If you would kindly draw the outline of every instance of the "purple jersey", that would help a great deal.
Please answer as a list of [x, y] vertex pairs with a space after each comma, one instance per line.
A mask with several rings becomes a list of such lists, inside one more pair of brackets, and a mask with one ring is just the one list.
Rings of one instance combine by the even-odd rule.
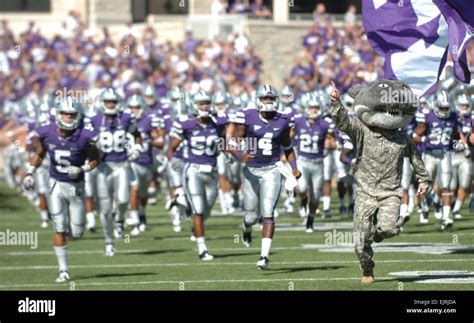
[[[415, 114], [415, 122], [416, 124], [415, 129], [418, 124], [421, 123], [425, 122], [427, 113], [430, 113], [430, 110], [426, 108], [421, 108], [423, 109], [418, 109]], [[420, 153], [424, 153], [426, 150], [426, 142], [421, 142], [417, 144], [416, 145], [416, 146]]]
[[295, 118], [297, 150], [298, 154], [301, 156], [312, 159], [323, 158], [324, 146], [326, 135], [335, 132], [335, 123], [329, 118], [317, 118], [314, 123], [310, 123], [307, 117], [303, 116], [299, 116]]
[[426, 124], [427, 128], [425, 135], [426, 139], [425, 144], [426, 150], [442, 149], [446, 151], [451, 151], [453, 147], [452, 142], [454, 133], [459, 131], [459, 127], [458, 116], [456, 112], [451, 112], [450, 116], [444, 119], [440, 118], [432, 111], [426, 114], [424, 113], [417, 116], [417, 121], [420, 123]]
[[127, 133], [133, 133], [136, 129], [136, 124], [134, 116], [128, 111], [118, 112], [117, 116], [107, 116], [102, 113], [99, 113], [91, 118], [91, 124], [97, 136], [97, 140], [99, 141], [101, 153], [101, 160], [105, 162], [121, 162], [127, 160], [127, 153], [126, 149], [127, 139]]
[[151, 134], [153, 130], [161, 128], [160, 119], [156, 114], [151, 112], [147, 113], [136, 122], [136, 126], [141, 136], [142, 142], [142, 149], [138, 158], [138, 159], [133, 162], [146, 166], [150, 166], [153, 165], [153, 151], [152, 140]]
[[[471, 115], [471, 112], [463, 117], [459, 116], [460, 131], [464, 136], [469, 144], [470, 143], [469, 138], [472, 132], [473, 128], [473, 115]], [[454, 145], [455, 150], [458, 151], [464, 151], [465, 148], [464, 145]]]
[[274, 164], [279, 161], [282, 148], [281, 143], [284, 134], [289, 135], [290, 128], [294, 127], [294, 119], [288, 115], [276, 112], [273, 118], [269, 120], [265, 120], [260, 116], [260, 112], [256, 109], [246, 109], [236, 112], [233, 122], [246, 126], [246, 136], [248, 151], [255, 156], [246, 163], [251, 167], [262, 167]]
[[219, 138], [223, 136], [224, 129], [228, 122], [227, 115], [218, 113], [220, 114], [212, 117], [211, 121], [207, 123], [202, 123], [198, 122], [196, 117], [192, 116], [183, 116], [174, 122], [171, 136], [182, 140], [186, 140], [187, 143], [184, 149], [184, 156], [190, 163], [210, 165], [215, 166], [217, 163], [217, 158], [218, 152], [217, 147]]
[[469, 137], [473, 129], [472, 130], [473, 124], [472, 125], [473, 118], [474, 116], [470, 113], [462, 117], [459, 118], [460, 128], [460, 133], [461, 133], [467, 138]]
[[40, 141], [48, 153], [51, 162], [49, 168], [50, 177], [59, 181], [74, 182], [82, 181], [84, 178], [83, 173], [78, 179], [69, 179], [67, 170], [68, 166], [72, 166], [81, 167], [86, 162], [86, 148], [93, 140], [94, 134], [91, 130], [80, 127], [73, 132], [70, 136], [66, 138], [62, 137], [56, 124], [52, 123], [47, 125], [42, 126], [37, 129], [37, 133]]

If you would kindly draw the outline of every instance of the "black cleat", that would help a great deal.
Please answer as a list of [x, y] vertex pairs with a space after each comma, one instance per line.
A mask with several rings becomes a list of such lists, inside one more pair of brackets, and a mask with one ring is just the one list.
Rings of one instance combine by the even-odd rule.
[[250, 232], [243, 232], [243, 243], [245, 247], [249, 248], [251, 247], [252, 239], [252, 233]]
[[257, 263], [257, 268], [261, 270], [267, 269], [269, 261], [267, 257], [261, 256], [260, 255], [259, 261]]

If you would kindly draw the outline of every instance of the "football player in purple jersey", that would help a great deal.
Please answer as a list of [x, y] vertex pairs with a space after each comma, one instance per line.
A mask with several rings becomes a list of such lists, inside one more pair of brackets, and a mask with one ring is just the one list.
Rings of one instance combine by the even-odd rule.
[[335, 131], [335, 125], [331, 119], [322, 118], [321, 108], [322, 104], [316, 95], [310, 94], [303, 99], [304, 110], [304, 114], [295, 117], [295, 126], [291, 132], [290, 136], [295, 138], [298, 157], [298, 165], [302, 175], [299, 179], [298, 191], [303, 199], [309, 196], [309, 209], [307, 213], [306, 232], [313, 232], [313, 224], [316, 211], [318, 206], [322, 191], [323, 183], [323, 169], [324, 147], [326, 138], [331, 137], [334, 139]]
[[145, 210], [148, 198], [148, 186], [153, 176], [153, 159], [154, 159], [152, 147], [163, 147], [163, 141], [159, 131], [162, 127], [160, 119], [151, 111], [148, 111], [147, 106], [142, 96], [134, 94], [127, 100], [127, 106], [134, 115], [136, 119], [136, 125], [141, 137], [141, 149], [139, 157], [130, 164], [134, 175], [131, 185], [130, 208], [129, 213], [128, 224], [134, 227], [132, 228], [131, 235], [135, 236], [144, 231], [146, 227], [146, 217]]
[[455, 220], [463, 218], [460, 212], [461, 207], [469, 193], [471, 182], [472, 171], [471, 152], [469, 146], [471, 143], [469, 142], [472, 131], [472, 120], [471, 107], [472, 105], [471, 98], [464, 94], [457, 95], [457, 97], [455, 102], [460, 124], [461, 124], [460, 138], [455, 142], [452, 160], [453, 166], [453, 174], [451, 178], [450, 187], [453, 194], [456, 198], [452, 212]]
[[282, 184], [282, 175], [276, 163], [280, 161], [280, 153], [283, 148], [286, 159], [291, 166], [294, 177], [299, 178], [301, 174], [297, 167], [295, 154], [290, 136], [290, 132], [294, 125], [294, 121], [291, 116], [277, 112], [279, 101], [279, 95], [275, 88], [268, 84], [263, 84], [257, 89], [256, 96], [257, 109], [246, 109], [236, 112], [233, 122], [237, 124], [230, 140], [230, 151], [245, 164], [243, 172], [244, 204], [245, 214], [243, 222], [243, 241], [246, 246], [250, 246], [252, 238], [252, 226], [256, 224], [261, 217], [263, 221], [261, 255], [257, 263], [259, 270], [268, 268], [270, 250], [275, 228], [274, 213], [278, 202]]
[[[132, 175], [129, 160], [135, 160], [139, 157], [141, 148], [141, 139], [136, 127], [136, 121], [134, 116], [129, 110], [121, 111], [121, 98], [113, 88], [106, 88], [101, 95], [102, 111], [91, 118], [91, 125], [97, 136], [97, 141], [101, 154], [101, 163], [97, 170], [97, 186], [100, 214], [105, 237], [105, 256], [113, 256], [115, 252], [113, 237], [121, 238], [123, 234], [123, 221], [128, 208]], [[136, 143], [130, 145], [129, 133]], [[115, 206], [115, 219], [113, 215]], [[115, 221], [115, 231], [113, 227]]]
[[[449, 95], [446, 91], [441, 91], [436, 94], [433, 111], [419, 116], [418, 122], [413, 139], [415, 143], [425, 143], [425, 151], [423, 158], [427, 170], [431, 176], [432, 181], [438, 178], [438, 185], [442, 192], [442, 211], [440, 219], [442, 220], [441, 230], [444, 230], [452, 226], [453, 221], [450, 217], [451, 209], [451, 193], [449, 187], [452, 174], [452, 161], [453, 139], [458, 138], [460, 127], [457, 114], [453, 111], [451, 99]], [[434, 207], [435, 205], [435, 217], [439, 208], [439, 201], [436, 200], [437, 195], [435, 193]]]
[[23, 181], [23, 187], [27, 190], [31, 190], [35, 186], [34, 173], [48, 153], [50, 160], [49, 172], [50, 178], [50, 191], [48, 206], [54, 229], [53, 245], [59, 264], [59, 275], [55, 282], [61, 283], [70, 280], [68, 269], [67, 258], [68, 245], [66, 237], [68, 233], [71, 238], [80, 238], [85, 229], [84, 178], [84, 174], [92, 170], [99, 164], [100, 155], [93, 141], [94, 133], [89, 129], [84, 128], [81, 121], [82, 117], [80, 101], [70, 97], [59, 100], [56, 109], [56, 122], [39, 127], [35, 139], [35, 152], [29, 162], [26, 175]]
[[191, 206], [194, 231], [198, 248], [198, 253], [201, 260], [206, 261], [212, 260], [213, 256], [209, 253], [205, 242], [204, 227], [204, 220], [209, 217], [217, 195], [218, 180], [217, 165], [218, 146], [220, 138], [225, 134], [225, 128], [228, 122], [226, 114], [214, 114], [213, 99], [211, 95], [201, 90], [194, 95], [190, 116], [182, 116], [174, 122], [171, 134], [171, 141], [167, 153], [169, 164], [174, 164], [174, 154], [182, 142], [186, 141], [184, 152], [186, 160], [184, 167], [183, 183], [187, 199]]

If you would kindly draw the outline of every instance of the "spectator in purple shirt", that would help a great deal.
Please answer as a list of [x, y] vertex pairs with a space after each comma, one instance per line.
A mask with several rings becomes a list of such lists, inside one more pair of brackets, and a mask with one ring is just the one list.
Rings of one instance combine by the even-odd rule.
[[255, 0], [255, 3], [252, 4], [250, 8], [252, 13], [256, 16], [259, 17], [269, 17], [273, 14], [271, 12], [266, 5], [263, 4], [263, 0]]

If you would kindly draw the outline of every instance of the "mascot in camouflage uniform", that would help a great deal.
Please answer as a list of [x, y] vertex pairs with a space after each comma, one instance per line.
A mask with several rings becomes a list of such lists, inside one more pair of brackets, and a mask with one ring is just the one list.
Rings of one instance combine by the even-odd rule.
[[408, 157], [412, 165], [419, 184], [417, 195], [424, 195], [430, 190], [432, 183], [419, 153], [412, 140], [402, 129], [408, 124], [415, 114], [416, 107], [411, 99], [414, 95], [410, 88], [400, 81], [386, 80], [379, 80], [364, 86], [357, 86], [349, 89], [349, 95], [354, 98], [354, 108], [357, 118], [350, 118], [340, 101], [340, 93], [332, 82], [333, 88], [329, 95], [332, 102], [331, 112], [337, 127], [349, 136], [354, 143], [356, 154], [355, 162], [350, 169], [357, 183], [355, 211], [354, 218], [355, 250], [363, 272], [362, 283], [372, 283], [374, 279], [374, 267], [372, 242], [380, 242], [386, 238], [390, 238], [399, 234], [400, 228], [399, 210], [402, 196], [401, 177], [404, 157]]

